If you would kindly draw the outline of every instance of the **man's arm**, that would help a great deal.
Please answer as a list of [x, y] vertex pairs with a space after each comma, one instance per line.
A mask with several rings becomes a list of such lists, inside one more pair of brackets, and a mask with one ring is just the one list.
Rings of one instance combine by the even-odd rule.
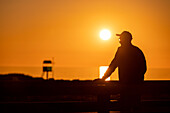
[[102, 78], [102, 80], [104, 80], [108, 78], [112, 73], [113, 72], [114, 72], [118, 65], [118, 59], [119, 47], [116, 53], [114, 58], [110, 64], [109, 67]]

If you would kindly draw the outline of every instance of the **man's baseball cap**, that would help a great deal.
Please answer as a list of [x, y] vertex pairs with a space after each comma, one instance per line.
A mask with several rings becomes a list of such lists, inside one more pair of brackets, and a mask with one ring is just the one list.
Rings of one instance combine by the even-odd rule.
[[120, 34], [116, 34], [116, 36], [126, 37], [132, 39], [132, 34], [131, 33], [127, 31], [124, 31]]

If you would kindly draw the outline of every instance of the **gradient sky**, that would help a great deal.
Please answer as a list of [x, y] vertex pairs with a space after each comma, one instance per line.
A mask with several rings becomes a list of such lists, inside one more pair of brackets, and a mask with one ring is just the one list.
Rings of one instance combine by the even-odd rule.
[[[116, 33], [120, 33], [124, 30], [127, 30], [131, 32], [133, 36], [133, 44], [142, 49], [146, 57], [148, 68], [170, 68], [170, 0], [0, 0], [0, 55], [0, 66], [41, 66], [43, 60], [54, 57], [55, 61], [55, 66], [93, 66], [108, 65], [114, 56], [117, 49], [120, 45], [118, 41], [118, 37], [115, 36]], [[112, 33], [112, 36], [110, 40], [104, 41], [99, 38], [99, 32], [105, 28], [109, 29]]]

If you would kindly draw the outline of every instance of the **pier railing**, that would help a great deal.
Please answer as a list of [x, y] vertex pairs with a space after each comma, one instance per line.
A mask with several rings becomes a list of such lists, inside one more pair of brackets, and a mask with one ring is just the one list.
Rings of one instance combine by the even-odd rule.
[[[104, 112], [113, 111], [119, 110], [119, 92], [120, 86], [118, 81], [109, 81], [102, 83], [91, 81], [77, 81], [79, 80], [74, 81], [54, 80], [49, 80], [35, 79], [33, 80], [14, 80], [16, 81], [10, 80], [0, 80], [0, 102], [1, 106], [5, 111], [12, 110], [19, 112], [23, 112], [23, 110], [39, 112], [39, 111], [54, 112], [58, 113], [63, 112], [86, 111], [90, 112], [94, 111], [104, 113]], [[159, 107], [160, 112], [163, 108], [165, 112], [167, 111], [169, 112], [167, 108], [170, 103], [170, 81], [145, 81], [142, 90], [142, 95], [144, 106], [147, 110], [153, 111], [152, 107]], [[148, 104], [150, 107], [147, 107]], [[10, 107], [11, 109], [7, 109]]]

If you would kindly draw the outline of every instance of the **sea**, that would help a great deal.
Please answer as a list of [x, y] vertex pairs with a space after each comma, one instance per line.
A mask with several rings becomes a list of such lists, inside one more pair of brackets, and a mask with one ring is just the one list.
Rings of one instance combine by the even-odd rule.
[[[49, 79], [50, 78], [54, 78], [56, 80], [93, 80], [99, 78], [100, 71], [99, 67], [53, 67], [52, 70], [52, 72], [48, 72]], [[7, 74], [12, 73], [23, 74], [28, 75], [34, 77], [41, 77], [45, 78], [47, 76], [47, 72], [43, 72], [43, 68], [41, 67], [2, 67], [1, 65], [0, 70], [0, 74]], [[148, 68], [148, 69], [145, 75], [145, 80], [170, 80], [170, 68]], [[111, 80], [118, 80], [118, 70], [116, 69], [111, 76]]]

